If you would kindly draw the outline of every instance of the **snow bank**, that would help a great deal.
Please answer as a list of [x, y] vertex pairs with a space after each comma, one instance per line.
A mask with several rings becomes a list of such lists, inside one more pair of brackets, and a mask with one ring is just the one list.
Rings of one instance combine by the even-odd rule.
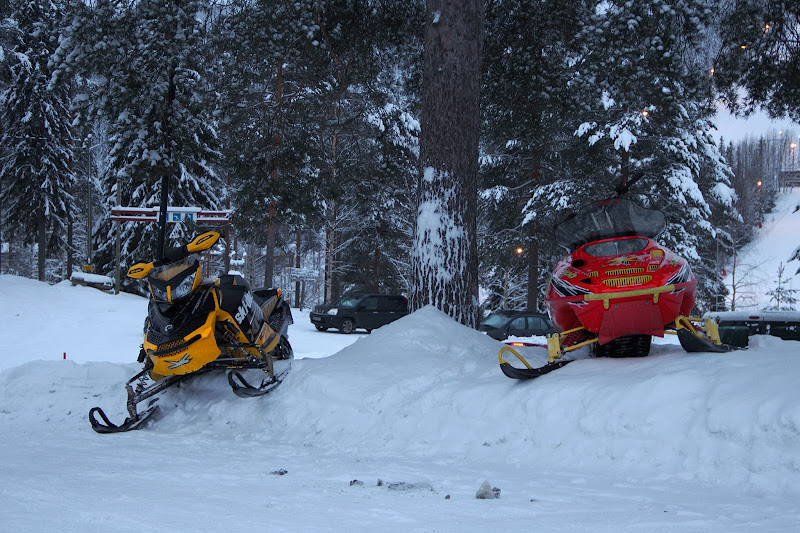
[[[163, 416], [146, 431], [182, 435], [207, 433], [252, 443], [271, 442], [325, 452], [413, 457], [460, 457], [467, 462], [502, 457], [511, 465], [534, 470], [560, 463], [575, 468], [624, 470], [645, 477], [679, 479], [744, 486], [763, 492], [800, 492], [800, 391], [794, 382], [800, 373], [799, 343], [768, 337], [754, 337], [748, 350], [722, 354], [686, 354], [673, 345], [654, 345], [652, 356], [641, 359], [583, 359], [538, 380], [519, 382], [504, 377], [498, 368], [497, 353], [502, 344], [455, 322], [434, 308], [427, 307], [376, 331], [329, 358], [295, 360], [286, 381], [273, 393], [260, 399], [240, 399], [231, 394], [223, 376], [203, 376], [166, 393], [161, 401]], [[137, 365], [57, 361], [31, 363], [0, 372], [0, 423], [44, 424], [56, 431], [88, 431], [86, 414], [91, 406], [101, 405], [115, 421], [124, 418], [123, 382], [137, 371]], [[544, 348], [526, 348], [528, 357], [544, 359]]]

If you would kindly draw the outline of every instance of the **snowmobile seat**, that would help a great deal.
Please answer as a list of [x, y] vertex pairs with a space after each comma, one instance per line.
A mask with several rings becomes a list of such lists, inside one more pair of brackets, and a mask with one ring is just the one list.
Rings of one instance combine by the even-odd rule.
[[256, 298], [262, 302], [266, 301], [271, 298], [279, 294], [279, 288], [269, 288], [261, 287], [263, 288], [254, 289], [253, 293]]
[[247, 290], [249, 290], [249, 285], [245, 279], [241, 275], [235, 274], [225, 274], [220, 276], [218, 282], [218, 286], [221, 288], [236, 286], [237, 287], [243, 287]]

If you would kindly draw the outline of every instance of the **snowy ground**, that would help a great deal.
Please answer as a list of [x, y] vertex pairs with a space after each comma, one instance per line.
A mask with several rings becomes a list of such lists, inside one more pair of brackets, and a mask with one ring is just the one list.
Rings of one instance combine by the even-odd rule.
[[[298, 356], [286, 381], [270, 396], [242, 400], [231, 393], [223, 376], [203, 376], [166, 393], [160, 402], [162, 417], [143, 430], [117, 435], [98, 435], [90, 429], [86, 414], [92, 406], [101, 405], [115, 421], [124, 418], [123, 382], [140, 368], [135, 362], [146, 305], [143, 299], [62, 284], [51, 286], [12, 276], [0, 276], [0, 312], [2, 316], [0, 370], [0, 530], [9, 532], [430, 531], [784, 532], [800, 529], [800, 401], [800, 343], [768, 337], [755, 337], [749, 350], [725, 354], [686, 354], [668, 340], [655, 345], [650, 358], [619, 360], [584, 359], [530, 383], [510, 380], [500, 372], [496, 356], [501, 345], [428, 307], [366, 336], [316, 332], [298, 310], [289, 335]], [[484, 480], [501, 491], [499, 499], [479, 500], [474, 497]], [[526, 356], [542, 362], [545, 349], [527, 348]]]
[[800, 279], [794, 274], [800, 266], [797, 261], [788, 262], [796, 248], [800, 247], [800, 211], [794, 211], [800, 203], [800, 188], [793, 188], [789, 192], [780, 194], [777, 198], [775, 207], [765, 218], [764, 226], [759, 229], [756, 238], [739, 252], [736, 262], [736, 270], [733, 271], [732, 265], [728, 265], [725, 281], [731, 295], [727, 298], [730, 309], [733, 296], [733, 284], [736, 283], [736, 310], [760, 310], [775, 304], [767, 293], [777, 288], [778, 270], [782, 263], [785, 267], [783, 278], [784, 288], [800, 290]]

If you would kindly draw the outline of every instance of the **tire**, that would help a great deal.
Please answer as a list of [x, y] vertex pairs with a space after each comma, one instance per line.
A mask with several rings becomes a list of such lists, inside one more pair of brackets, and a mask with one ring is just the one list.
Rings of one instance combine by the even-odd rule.
[[349, 318], [345, 318], [342, 322], [341, 326], [339, 329], [342, 333], [347, 334], [352, 333], [355, 329], [355, 325], [353, 320]]
[[621, 337], [616, 339], [604, 345], [595, 344], [595, 356], [600, 357], [620, 358], [627, 357], [643, 357], [648, 355], [651, 347], [652, 336], [648, 335], [631, 335], [633, 336]]
[[319, 331], [320, 331], [324, 332], [328, 330], [328, 328], [323, 326], [317, 325], [315, 325], [315, 328]]

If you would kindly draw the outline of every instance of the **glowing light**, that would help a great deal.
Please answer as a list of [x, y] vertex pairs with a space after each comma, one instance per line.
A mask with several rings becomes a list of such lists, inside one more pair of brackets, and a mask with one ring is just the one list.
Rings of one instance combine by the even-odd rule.
[[521, 247], [517, 247], [516, 249], [516, 253], [519, 255], [521, 255], [524, 251], [525, 250]]

